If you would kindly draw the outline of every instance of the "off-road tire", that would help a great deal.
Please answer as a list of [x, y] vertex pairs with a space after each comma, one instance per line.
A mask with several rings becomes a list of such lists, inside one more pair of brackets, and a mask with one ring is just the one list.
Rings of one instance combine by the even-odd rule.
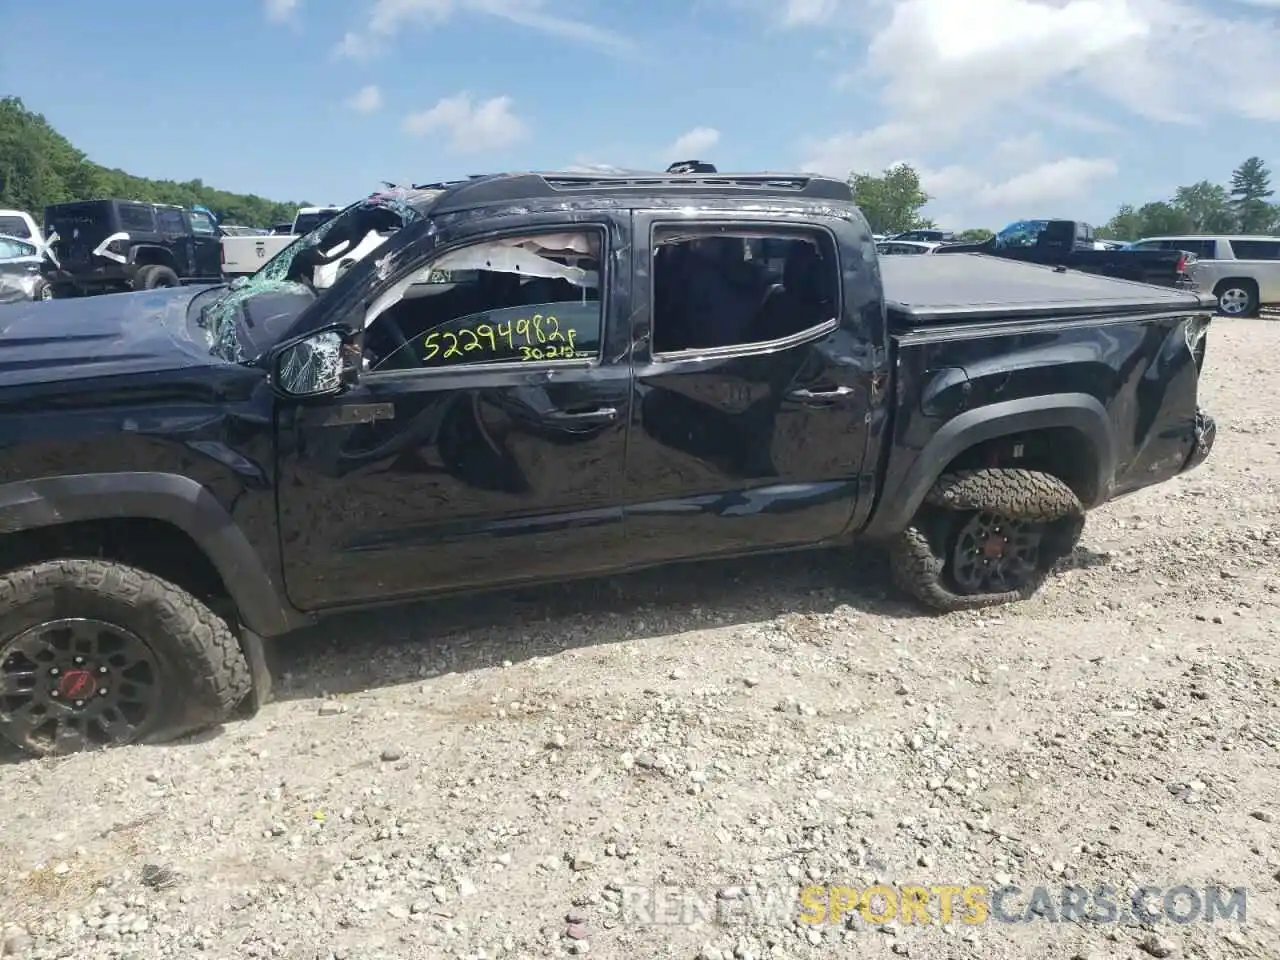
[[170, 267], [152, 264], [141, 267], [135, 275], [134, 284], [134, 289], [139, 291], [163, 288], [175, 288], [181, 285], [178, 275]]
[[[132, 742], [159, 743], [218, 724], [230, 718], [239, 704], [252, 692], [251, 670], [229, 625], [192, 594], [152, 574], [124, 564], [92, 559], [63, 559], [26, 566], [0, 577], [0, 645], [27, 629], [58, 618], [90, 616], [119, 626], [139, 636], [155, 655], [159, 667], [162, 707]], [[56, 752], [19, 744], [25, 751], [44, 754]]]
[[[1028, 599], [1039, 589], [1057, 561], [1072, 552], [1083, 530], [1085, 511], [1077, 496], [1064, 482], [1047, 473], [1022, 469], [991, 468], [958, 472], [942, 476], [929, 491], [921, 509], [908, 528], [894, 540], [890, 547], [891, 576], [897, 587], [933, 609], [946, 612], [994, 606]], [[1016, 590], [986, 594], [960, 594], [947, 583], [947, 556], [951, 534], [960, 518], [977, 510], [1010, 519], [1048, 523], [1036, 572]]]

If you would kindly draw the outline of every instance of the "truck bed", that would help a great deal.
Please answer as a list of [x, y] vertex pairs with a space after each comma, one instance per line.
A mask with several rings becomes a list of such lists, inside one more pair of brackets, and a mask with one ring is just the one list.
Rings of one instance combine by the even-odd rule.
[[977, 320], [1019, 319], [1148, 313], [1155, 311], [1198, 311], [1215, 309], [1216, 299], [1210, 294], [1187, 289], [1157, 286], [1056, 267], [1020, 262], [977, 253], [959, 253], [951, 255], [890, 256], [879, 259], [890, 326], [907, 328]]

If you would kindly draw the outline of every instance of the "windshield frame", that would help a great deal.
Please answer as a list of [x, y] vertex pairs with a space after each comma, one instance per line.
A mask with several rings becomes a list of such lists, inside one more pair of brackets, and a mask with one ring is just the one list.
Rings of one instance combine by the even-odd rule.
[[[366, 196], [344, 208], [341, 212], [285, 247], [253, 274], [230, 282], [220, 297], [201, 310], [201, 322], [210, 340], [210, 353], [222, 359], [250, 365], [262, 365], [278, 344], [302, 336], [359, 306], [362, 296], [397, 269], [396, 264], [405, 248], [434, 232], [421, 191], [395, 191]], [[350, 213], [360, 209], [388, 209], [399, 215], [403, 222], [376, 250], [376, 255], [363, 256], [325, 288], [318, 291], [305, 284], [286, 279], [297, 257], [303, 250], [321, 245], [325, 239]], [[245, 351], [246, 341], [240, 331], [245, 318], [241, 304], [259, 294], [271, 292], [296, 292], [308, 289], [315, 298], [279, 334], [251, 353]], [[347, 249], [354, 250], [363, 241], [363, 236]]]

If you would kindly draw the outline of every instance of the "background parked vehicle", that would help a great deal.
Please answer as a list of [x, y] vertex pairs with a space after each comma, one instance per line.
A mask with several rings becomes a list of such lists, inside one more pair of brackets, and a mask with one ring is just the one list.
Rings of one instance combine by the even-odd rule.
[[44, 234], [37, 222], [29, 213], [20, 210], [0, 209], [0, 236], [10, 237], [35, 244], [42, 252], [46, 247], [46, 242]]
[[288, 233], [282, 235], [275, 232], [279, 225], [268, 235], [230, 235], [222, 237], [220, 269], [223, 275], [233, 277], [251, 274], [300, 236], [309, 232], [341, 212], [342, 208], [333, 206], [321, 207], [306, 207], [299, 209]]
[[238, 225], [224, 224], [219, 224], [218, 228], [222, 236], [261, 236], [266, 235], [266, 231], [259, 228]]
[[1097, 250], [1094, 228], [1086, 222], [1054, 219], [1028, 219], [1010, 223], [988, 240], [977, 243], [958, 243], [942, 245], [936, 252], [948, 254], [974, 252], [1027, 262], [1069, 267], [1092, 273], [1161, 286], [1191, 287], [1194, 283], [1186, 270], [1194, 256], [1173, 250]]
[[54, 286], [54, 297], [171, 287], [189, 283], [220, 283], [219, 242], [215, 224], [210, 214], [174, 206], [115, 199], [102, 199], [51, 205], [45, 209], [45, 227], [55, 262], [48, 267], [45, 278]]
[[886, 240], [876, 244], [877, 252], [882, 255], [905, 255], [928, 254], [933, 253], [941, 243], [933, 242], [902, 240]]
[[929, 229], [918, 229], [905, 231], [891, 236], [887, 239], [893, 240], [914, 241], [940, 243], [948, 243], [956, 241], [954, 232], [931, 228]]
[[1175, 236], [1143, 238], [1130, 244], [1128, 248], [1136, 250], [1175, 250], [1194, 255], [1196, 261], [1190, 265], [1189, 272], [1199, 289], [1212, 292], [1218, 299], [1219, 312], [1227, 316], [1244, 317], [1256, 315], [1262, 307], [1280, 304], [1280, 237], [1252, 235], [1182, 235]]
[[0, 235], [0, 303], [51, 299], [53, 289], [41, 274], [45, 260], [44, 251], [31, 241], [15, 237]]

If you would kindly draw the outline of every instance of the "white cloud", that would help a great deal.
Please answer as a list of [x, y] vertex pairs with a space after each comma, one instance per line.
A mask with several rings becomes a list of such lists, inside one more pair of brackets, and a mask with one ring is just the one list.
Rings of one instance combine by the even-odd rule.
[[349, 108], [359, 113], [366, 114], [373, 113], [380, 109], [383, 103], [381, 91], [377, 85], [366, 85], [346, 100], [346, 104]]
[[781, 21], [784, 26], [795, 26], [828, 22], [838, 12], [840, 5], [838, 0], [788, 0], [783, 6], [781, 14]]
[[297, 12], [301, 4], [301, 0], [264, 0], [263, 5], [265, 17], [272, 22], [284, 22], [292, 19]]
[[[864, 36], [863, 55], [834, 80], [880, 101], [880, 122], [814, 139], [804, 145], [804, 169], [844, 176], [851, 170], [878, 171], [900, 160], [912, 162], [944, 208], [958, 213], [997, 210], [1031, 215], [1039, 204], [1061, 204], [1064, 210], [1089, 200], [1093, 189], [1117, 172], [1113, 160], [1081, 155], [1081, 137], [1100, 143], [1106, 134], [1133, 138], [1132, 119], [1209, 127], [1236, 119], [1280, 122], [1280, 59], [1271, 52], [1280, 47], [1280, 21], [1259, 14], [1259, 7], [1280, 7], [1278, 0], [1031, 0], [796, 0], [781, 19], [827, 33], [840, 28], [847, 39]], [[972, 157], [981, 150], [981, 160], [957, 165], [956, 155]]]
[[527, 124], [513, 113], [511, 97], [500, 96], [475, 104], [468, 93], [464, 92], [441, 99], [428, 110], [409, 114], [403, 121], [403, 130], [412, 135], [444, 134], [448, 139], [449, 149], [459, 153], [471, 153], [497, 149], [509, 146], [525, 138], [529, 132]]
[[634, 54], [635, 46], [628, 38], [575, 17], [563, 16], [548, 11], [546, 0], [375, 0], [366, 21], [360, 28], [347, 31], [335, 48], [339, 57], [362, 58], [374, 54], [407, 27], [431, 28], [442, 24], [460, 13], [493, 17], [552, 36], [594, 47], [619, 55]]
[[1130, 7], [1128, 0], [1070, 0], [1065, 5], [1053, 6], [1029, 0], [985, 0], [980, 4], [959, 3], [954, 0], [906, 0], [897, 4], [888, 25], [871, 41], [867, 64], [873, 74], [893, 79], [885, 88], [886, 103], [901, 112], [922, 117], [947, 116], [951, 123], [985, 112], [1005, 100], [1020, 97], [1054, 79], [1096, 66], [1109, 52], [1130, 49], [1150, 34], [1151, 26]]
[[1098, 158], [1067, 157], [1040, 164], [1001, 183], [986, 185], [978, 192], [973, 204], [976, 208], [985, 210], [1007, 208], [1011, 210], [1038, 211], [1048, 204], [1069, 202], [1080, 197], [1098, 181], [1115, 176], [1119, 169], [1112, 159]]
[[1025, 134], [1013, 136], [996, 143], [991, 152], [993, 162], [1002, 166], [1017, 168], [1023, 168], [1041, 161], [1046, 154], [1048, 149], [1044, 136], [1039, 132], [1034, 130]]
[[704, 154], [719, 143], [721, 135], [717, 129], [704, 126], [698, 126], [682, 134], [664, 149], [663, 155], [668, 158], [667, 163], [683, 160], [704, 159]]

